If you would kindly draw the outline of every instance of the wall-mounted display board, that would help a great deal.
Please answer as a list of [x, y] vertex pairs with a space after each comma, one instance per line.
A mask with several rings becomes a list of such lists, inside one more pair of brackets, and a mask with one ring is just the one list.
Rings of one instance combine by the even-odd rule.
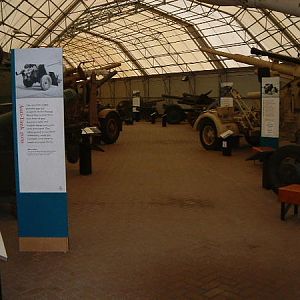
[[36, 48], [34, 49], [14, 49], [12, 53], [13, 61], [13, 93], [14, 115], [14, 134], [16, 181], [19, 236], [20, 251], [68, 251], [68, 226], [66, 180], [65, 167], [64, 122], [63, 81], [62, 48]]
[[271, 147], [276, 148], [278, 147], [279, 133], [279, 125], [280, 117], [279, 113], [280, 107], [280, 77], [262, 77], [262, 89], [261, 93], [262, 97], [262, 103], [261, 107], [262, 109], [261, 116], [262, 114], [261, 129], [261, 146], [267, 146]]

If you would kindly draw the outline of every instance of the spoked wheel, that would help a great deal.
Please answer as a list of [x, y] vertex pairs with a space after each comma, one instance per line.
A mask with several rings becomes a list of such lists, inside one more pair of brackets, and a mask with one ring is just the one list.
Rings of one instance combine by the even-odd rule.
[[254, 146], [259, 146], [260, 142], [260, 136], [259, 134], [250, 136], [249, 134], [245, 134], [245, 139], [249, 145]]
[[103, 136], [102, 137], [103, 141], [108, 144], [110, 144], [115, 143], [119, 136], [120, 132], [120, 127], [118, 117], [114, 114], [108, 114], [105, 118], [100, 120], [101, 130]]
[[165, 113], [167, 116], [167, 122], [170, 124], [178, 124], [185, 119], [185, 114], [183, 110], [182, 110], [180, 106], [176, 105], [171, 105], [166, 109]]
[[200, 128], [199, 132], [200, 136], [200, 141], [203, 147], [207, 150], [217, 150], [220, 148], [221, 144], [219, 137], [218, 139], [217, 131], [216, 127], [213, 121], [209, 119], [203, 119], [201, 123], [200, 124]]
[[46, 91], [47, 90], [51, 87], [52, 81], [50, 76], [48, 75], [43, 75], [40, 81], [40, 85], [42, 89], [42, 90]]
[[268, 165], [268, 172], [270, 183], [271, 188], [276, 191], [279, 187], [291, 184], [300, 184], [300, 145], [288, 145], [283, 147], [282, 147], [275, 151], [270, 158]]

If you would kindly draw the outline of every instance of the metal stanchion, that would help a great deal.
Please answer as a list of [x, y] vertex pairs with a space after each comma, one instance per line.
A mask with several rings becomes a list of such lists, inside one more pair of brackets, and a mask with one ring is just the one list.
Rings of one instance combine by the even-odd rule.
[[167, 116], [165, 113], [162, 117], [162, 127], [166, 127], [167, 125]]
[[80, 174], [83, 175], [88, 175], [92, 174], [92, 167], [91, 148], [90, 135], [88, 134], [82, 134], [82, 140], [80, 144], [80, 154], [79, 152], [80, 158], [79, 162], [80, 166]]

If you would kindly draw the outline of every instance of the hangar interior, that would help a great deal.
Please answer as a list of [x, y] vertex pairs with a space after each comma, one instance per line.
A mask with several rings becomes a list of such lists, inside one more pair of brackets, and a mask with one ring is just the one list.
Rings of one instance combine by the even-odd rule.
[[[199, 143], [199, 134], [186, 123], [162, 127], [160, 121], [153, 124], [142, 121], [132, 125], [124, 124], [118, 140], [112, 145], [100, 145], [104, 152], [92, 151], [93, 173], [89, 176], [80, 176], [78, 164], [66, 163], [70, 237], [70, 251], [66, 253], [22, 252], [18, 250], [18, 224], [15, 216], [11, 214], [4, 200], [0, 215], [1, 230], [9, 258], [7, 262], [1, 262], [2, 292], [4, 299], [296, 299], [300, 297], [299, 282], [299, 218], [289, 218], [285, 223], [280, 221], [280, 207], [276, 193], [262, 187], [262, 162], [246, 162], [252, 150], [243, 140], [229, 158], [216, 151], [206, 151]], [[251, 48], [299, 59], [300, 43], [300, 17], [299, 6], [293, 10], [277, 9], [259, 6], [262, 1], [238, 1], [237, 5], [222, 5], [221, 1], [177, 0], [81, 0], [66, 1], [42, 0], [37, 1], [1, 0], [0, 24], [1, 63], [8, 65], [10, 50], [21, 48], [63, 48], [64, 71], [80, 68], [89, 76], [94, 71], [115, 69], [116, 74], [97, 89], [97, 101], [115, 108], [121, 101], [132, 99], [134, 92], [138, 91], [143, 102], [160, 101], [163, 94], [180, 96], [184, 93], [198, 95], [210, 92], [212, 98], [219, 99], [221, 82], [231, 82], [243, 97], [261, 90], [254, 65], [203, 50], [208, 49], [253, 57], [258, 60], [279, 64], [277, 59], [251, 55]], [[290, 70], [280, 78], [287, 96], [281, 102], [281, 128], [290, 141], [300, 127], [300, 102], [299, 65], [288, 62]], [[10, 77], [3, 74], [1, 65], [1, 82], [0, 99], [2, 103], [11, 102]], [[287, 163], [299, 177], [300, 155], [298, 151]], [[0, 197], [11, 201], [15, 196], [6, 194]], [[106, 78], [101, 71], [96, 79]], [[244, 2], [260, 2], [252, 5]]]

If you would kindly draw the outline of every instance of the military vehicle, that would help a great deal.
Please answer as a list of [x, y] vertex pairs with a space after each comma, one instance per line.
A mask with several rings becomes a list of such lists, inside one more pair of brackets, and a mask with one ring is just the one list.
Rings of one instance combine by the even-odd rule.
[[9, 54], [2, 51], [0, 46], [0, 81], [1, 85], [0, 94], [0, 167], [0, 195], [6, 196], [14, 192], [15, 188], [14, 164], [13, 157], [13, 149], [12, 126], [12, 116], [11, 109], [12, 111], [11, 94], [11, 80], [10, 65]]
[[255, 66], [261, 68], [269, 68], [270, 71], [280, 75], [281, 80], [280, 97], [280, 138], [282, 146], [275, 150], [268, 160], [268, 174], [269, 186], [276, 191], [278, 187], [294, 183], [300, 183], [300, 144], [290, 144], [291, 141], [299, 143], [300, 115], [300, 59], [265, 51], [258, 51], [252, 48], [252, 53], [267, 56], [272, 61], [268, 61], [238, 54], [232, 54], [202, 47], [202, 51], [229, 58], [239, 62]]
[[[79, 156], [79, 142], [81, 138], [80, 133], [82, 128], [89, 126], [96, 127], [100, 130], [101, 134], [97, 137], [93, 139], [94, 144], [98, 144], [101, 140], [107, 144], [111, 144], [116, 142], [122, 129], [122, 121], [119, 114], [116, 109], [106, 107], [97, 102], [97, 92], [101, 85], [102, 85], [116, 75], [118, 71], [105, 72], [102, 78], [98, 81], [96, 72], [91, 72], [89, 76], [85, 73], [80, 65], [75, 69], [66, 70], [64, 77], [64, 82], [65, 124], [66, 150], [67, 160], [72, 163], [78, 162]], [[116, 67], [115, 63], [112, 67]], [[109, 67], [105, 67], [106, 71]]]
[[252, 145], [258, 145], [260, 134], [260, 120], [258, 111], [253, 110], [241, 96], [235, 88], [231, 87], [227, 87], [227, 91], [224, 96], [232, 98], [233, 102], [233, 106], [231, 107], [224, 106], [224, 107], [217, 106], [211, 109], [205, 111], [199, 115], [194, 124], [194, 126], [199, 132], [200, 141], [203, 147], [207, 150], [218, 150], [221, 146], [222, 137], [220, 136], [229, 129], [233, 138], [239, 139], [240, 136], [244, 136], [248, 143]]
[[296, 16], [300, 16], [300, 11], [299, 0], [280, 1], [268, 0], [200, 0], [200, 3], [201, 2], [223, 6], [241, 6], [245, 8], [251, 7], [252, 8], [268, 9]]
[[199, 95], [194, 95], [187, 93], [183, 93], [182, 97], [163, 94], [162, 99], [167, 101], [163, 104], [164, 110], [164, 114], [166, 114], [167, 122], [170, 124], [178, 124], [183, 120], [187, 119], [190, 124], [193, 125], [196, 119], [201, 112], [206, 109], [216, 104], [216, 99], [209, 97], [210, 91], [206, 93]]
[[28, 88], [33, 86], [36, 82], [40, 85], [41, 89], [45, 91], [49, 89], [51, 85], [58, 86], [62, 79], [58, 77], [55, 73], [50, 71], [48, 74], [47, 72], [44, 64], [26, 64], [22, 70], [20, 72], [16, 72], [16, 75], [22, 75], [23, 79], [23, 82], [24, 86]]
[[[79, 159], [79, 144], [81, 141], [81, 129], [87, 126], [96, 126], [99, 130], [100, 134], [94, 139], [94, 143], [106, 142], [108, 145], [116, 142], [122, 129], [122, 123], [118, 113], [116, 110], [104, 107], [97, 103], [97, 90], [100, 86], [111, 78], [116, 75], [117, 71], [109, 71], [111, 66], [105, 66], [102, 79], [97, 80], [96, 76], [96, 72], [91, 72], [89, 79], [80, 65], [76, 68], [65, 72], [64, 89], [65, 123], [65, 135], [66, 157], [69, 162], [76, 163]], [[12, 125], [12, 108], [10, 58], [8, 53], [4, 53], [0, 47], [0, 80], [1, 84], [0, 95], [0, 173], [0, 194], [11, 193], [15, 190], [14, 181], [13, 146]], [[29, 79], [24, 75], [24, 79], [27, 85]], [[38, 71], [34, 67], [31, 71]], [[37, 82], [35, 78], [31, 83]], [[116, 67], [115, 63], [112, 67]]]

